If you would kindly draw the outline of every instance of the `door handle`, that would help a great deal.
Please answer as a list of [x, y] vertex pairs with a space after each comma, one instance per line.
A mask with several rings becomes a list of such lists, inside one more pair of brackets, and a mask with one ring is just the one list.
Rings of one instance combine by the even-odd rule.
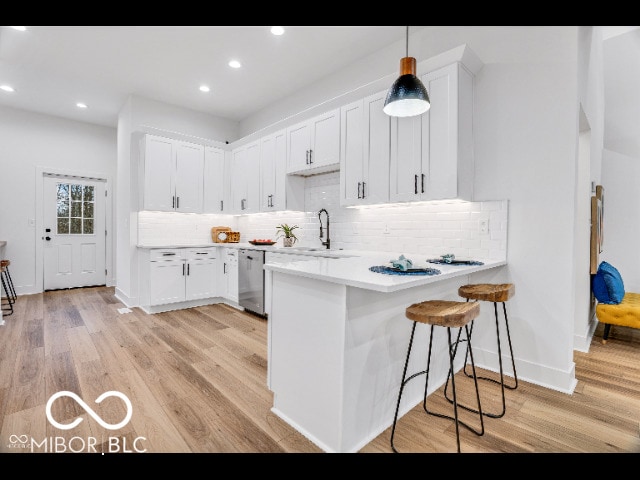
[[51, 239], [51, 237], [47, 236], [45, 238], [46, 241], [50, 241]]

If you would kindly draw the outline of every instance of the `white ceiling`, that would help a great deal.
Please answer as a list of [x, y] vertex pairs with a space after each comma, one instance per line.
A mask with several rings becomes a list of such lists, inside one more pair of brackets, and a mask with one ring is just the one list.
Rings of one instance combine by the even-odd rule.
[[[204, 27], [138, 26], [32, 26], [23, 32], [0, 26], [0, 85], [8, 84], [16, 89], [13, 93], [0, 92], [0, 104], [107, 126], [116, 126], [118, 113], [130, 93], [204, 112], [235, 121], [240, 121], [290, 93], [298, 90], [358, 60], [395, 42], [405, 41], [405, 26], [351, 26], [287, 27], [284, 36], [273, 36], [268, 26], [212, 26]], [[226, 64], [234, 58], [242, 62], [243, 68], [233, 69]], [[199, 91], [200, 84], [206, 84], [212, 89], [208, 95]], [[82, 111], [76, 107], [78, 101], [90, 107]], [[410, 27], [412, 33], [424, 27]]]
[[[115, 127], [119, 110], [130, 93], [204, 112], [235, 121], [241, 121], [287, 95], [295, 92], [391, 44], [404, 47], [405, 26], [287, 26], [284, 36], [271, 35], [269, 26], [33, 26], [22, 32], [0, 25], [0, 85], [9, 84], [17, 90], [11, 94], [0, 90], [0, 104], [86, 122]], [[632, 156], [640, 156], [640, 93], [640, 27], [604, 26], [605, 147]], [[244, 63], [241, 69], [232, 69], [227, 64], [233, 57]], [[211, 92], [206, 94], [199, 91], [201, 83], [210, 86]], [[75, 106], [77, 102], [84, 102], [90, 107], [84, 111]], [[411, 27], [412, 34], [426, 27]]]

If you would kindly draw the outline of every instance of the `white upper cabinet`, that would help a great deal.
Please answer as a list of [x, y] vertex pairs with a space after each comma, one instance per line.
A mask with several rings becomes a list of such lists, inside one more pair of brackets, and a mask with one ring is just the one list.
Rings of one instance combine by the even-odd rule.
[[285, 206], [285, 197], [284, 184], [286, 173], [286, 131], [282, 130], [274, 134], [265, 137], [260, 140], [261, 147], [260, 158], [260, 190], [261, 194], [260, 203], [260, 211], [264, 212], [273, 211], [284, 210]]
[[215, 147], [205, 147], [204, 174], [203, 213], [224, 213], [225, 185], [225, 150]]
[[339, 170], [340, 161], [339, 157], [340, 147], [340, 109], [336, 109], [309, 120], [287, 128], [287, 153], [288, 157], [287, 168], [287, 174], [308, 175]]
[[304, 177], [286, 174], [287, 151], [287, 139], [286, 130], [282, 130], [264, 137], [260, 141], [260, 212], [291, 210], [304, 210]]
[[143, 210], [173, 211], [195, 213], [201, 213], [203, 208], [203, 188], [204, 146], [152, 135], [144, 135], [142, 156], [143, 170]]
[[386, 203], [389, 199], [390, 129], [391, 123], [390, 117], [383, 112], [384, 101], [386, 97], [386, 91], [352, 103], [341, 108], [341, 121], [340, 178], [341, 206]]
[[401, 201], [432, 200], [458, 198], [472, 201], [473, 181], [473, 144], [472, 139], [473, 77], [461, 63], [454, 63], [424, 75], [421, 78], [429, 94], [431, 106], [428, 112], [420, 116], [404, 118], [392, 118], [391, 123], [391, 148], [390, 201]]
[[227, 213], [238, 214], [259, 213], [260, 189], [260, 142], [256, 141], [233, 150], [230, 163], [230, 190], [232, 206], [230, 211], [225, 212]]
[[201, 213], [203, 208], [203, 192], [204, 184], [203, 180], [204, 158], [204, 146], [180, 141], [175, 144], [176, 152], [176, 162], [175, 187], [176, 203], [175, 210], [179, 212], [192, 213]]

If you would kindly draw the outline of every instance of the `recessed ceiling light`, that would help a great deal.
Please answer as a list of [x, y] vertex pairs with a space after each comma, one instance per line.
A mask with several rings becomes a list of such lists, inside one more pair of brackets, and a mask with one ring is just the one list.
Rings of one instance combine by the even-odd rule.
[[76, 106], [81, 109], [85, 109], [88, 108], [86, 104], [79, 102], [75, 104], [77, 105]]
[[210, 92], [210, 87], [209, 87], [206, 85], [201, 85], [199, 88], [200, 91], [205, 92]]
[[15, 90], [14, 88], [8, 85], [0, 85], [0, 90], [2, 90], [6, 92], [14, 92]]
[[282, 26], [272, 26], [270, 31], [271, 31], [272, 34], [278, 36], [283, 35], [285, 30], [284, 29]]
[[26, 31], [26, 27], [24, 26], [10, 26], [10, 28], [20, 31]]
[[236, 69], [241, 67], [241, 63], [239, 61], [235, 60], [232, 60], [227, 64], [231, 67]]

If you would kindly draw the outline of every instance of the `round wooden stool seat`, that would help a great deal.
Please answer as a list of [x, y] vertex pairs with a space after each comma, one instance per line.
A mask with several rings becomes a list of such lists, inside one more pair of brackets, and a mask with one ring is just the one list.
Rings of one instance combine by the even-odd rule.
[[459, 296], [467, 299], [494, 302], [505, 302], [515, 295], [515, 285], [510, 283], [505, 284], [472, 284], [459, 287], [458, 292]]
[[406, 308], [406, 317], [411, 320], [422, 323], [446, 327], [458, 328], [464, 326], [479, 315], [480, 311], [480, 307], [478, 303], [437, 300], [431, 300], [414, 304]]

